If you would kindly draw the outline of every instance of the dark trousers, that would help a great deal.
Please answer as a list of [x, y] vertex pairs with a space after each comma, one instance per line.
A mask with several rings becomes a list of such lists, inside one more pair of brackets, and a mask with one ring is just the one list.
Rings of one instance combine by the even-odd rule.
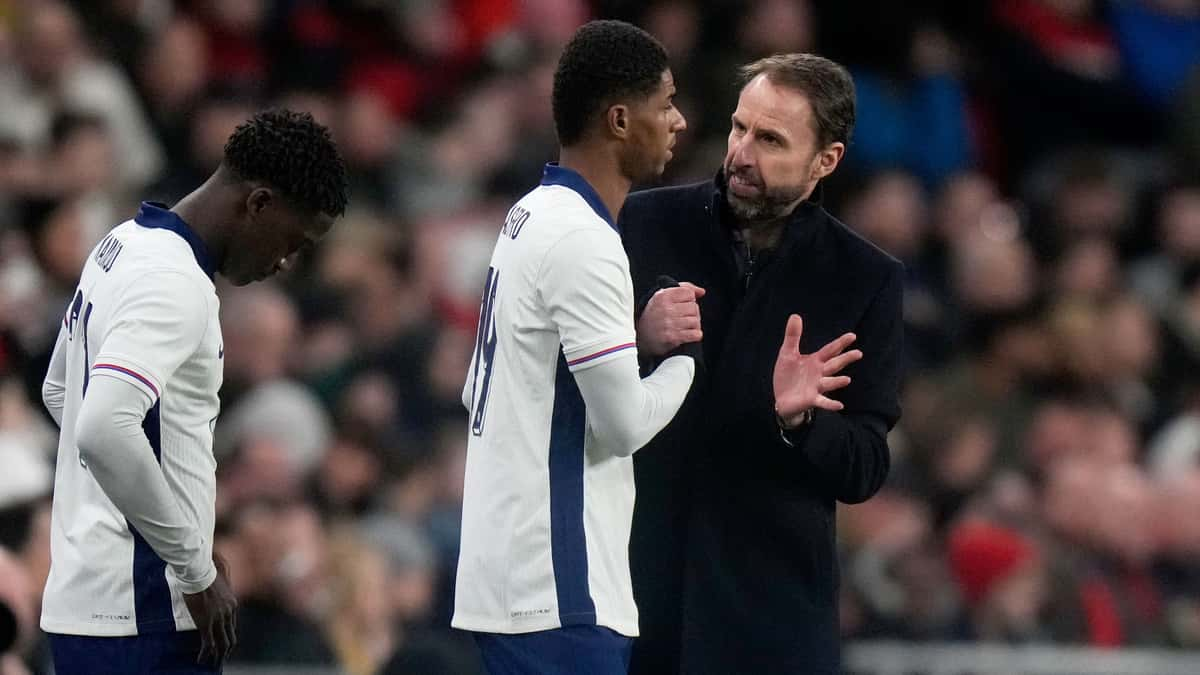
[[56, 675], [220, 675], [221, 668], [213, 664], [207, 655], [205, 664], [196, 663], [200, 648], [199, 633], [195, 630], [123, 637], [102, 637], [49, 634]]
[[627, 675], [633, 640], [602, 626], [579, 625], [531, 633], [514, 634], [474, 633], [488, 675]]

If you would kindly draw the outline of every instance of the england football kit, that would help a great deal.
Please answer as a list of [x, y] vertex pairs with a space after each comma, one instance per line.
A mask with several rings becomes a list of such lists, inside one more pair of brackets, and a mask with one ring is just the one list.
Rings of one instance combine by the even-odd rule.
[[553, 164], [546, 167], [542, 184], [515, 204], [502, 227], [486, 278], [474, 355], [463, 396], [470, 418], [463, 515], [453, 626], [491, 634], [522, 634], [574, 626], [600, 626], [630, 637], [638, 635], [637, 614], [629, 575], [628, 546], [635, 493], [632, 455], [671, 420], [690, 388], [695, 365], [687, 355], [668, 358], [646, 379], [639, 378], [634, 327], [634, 302], [627, 258], [612, 217], [593, 189], [578, 173]]

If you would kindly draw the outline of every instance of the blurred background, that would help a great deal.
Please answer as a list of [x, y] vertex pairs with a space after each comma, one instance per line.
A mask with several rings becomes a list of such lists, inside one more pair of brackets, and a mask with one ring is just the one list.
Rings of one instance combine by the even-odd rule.
[[[268, 104], [308, 110], [334, 131], [352, 176], [351, 210], [322, 245], [284, 278], [243, 289], [220, 287], [227, 362], [216, 448], [220, 462], [216, 548], [230, 561], [241, 610], [235, 666], [387, 675], [479, 672], [472, 642], [448, 629], [465, 449], [465, 414], [460, 404], [486, 262], [509, 204], [539, 181], [541, 164], [556, 157], [549, 95], [557, 52], [578, 25], [592, 17], [632, 19], [667, 45], [688, 123], [665, 181], [708, 180], [723, 156], [737, 64], [775, 52], [815, 51], [848, 65], [858, 86], [858, 124], [844, 164], [825, 187], [828, 209], [907, 265], [905, 415], [892, 436], [893, 470], [886, 486], [871, 502], [840, 510], [842, 621], [850, 669], [860, 673], [1107, 672], [1200, 672], [1200, 603], [1200, 0], [913, 0], [594, 0], [0, 0], [0, 605], [0, 633], [16, 631], [16, 643], [0, 660], [0, 675], [51, 672], [36, 616], [48, 564], [48, 516], [55, 434], [38, 394], [62, 312], [88, 251], [107, 229], [133, 215], [141, 198], [173, 203], [209, 176], [234, 125]], [[1054, 647], [1023, 667], [1003, 645]], [[916, 652], [924, 665], [895, 665]]]

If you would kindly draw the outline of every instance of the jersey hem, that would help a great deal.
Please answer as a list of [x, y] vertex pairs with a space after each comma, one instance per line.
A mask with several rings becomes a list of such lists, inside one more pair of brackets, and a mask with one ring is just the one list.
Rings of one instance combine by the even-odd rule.
[[126, 637], [149, 634], [179, 632], [183, 630], [196, 630], [194, 629], [178, 629], [175, 618], [144, 623], [144, 628], [151, 629], [170, 626], [170, 630], [157, 630], [139, 631], [138, 623], [95, 623], [83, 621], [61, 621], [52, 619], [42, 618], [40, 622], [40, 628], [47, 633], [93, 637]]
[[[464, 616], [456, 612], [451, 622], [451, 627], [456, 629], [475, 632], [506, 634], [522, 634], [552, 630], [575, 625], [595, 625], [608, 628], [626, 637], [634, 638], [639, 636], [637, 621], [616, 621], [602, 618], [586, 621], [571, 621], [561, 622], [556, 615], [548, 620], [532, 622], [523, 622], [518, 625], [513, 622], [475, 615]], [[594, 615], [587, 613], [589, 618]]]

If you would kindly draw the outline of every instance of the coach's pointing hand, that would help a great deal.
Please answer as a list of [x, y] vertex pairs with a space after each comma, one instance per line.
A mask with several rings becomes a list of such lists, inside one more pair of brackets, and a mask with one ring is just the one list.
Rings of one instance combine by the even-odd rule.
[[702, 337], [700, 309], [697, 301], [705, 295], [705, 289], [684, 281], [677, 286], [659, 289], [649, 300], [636, 325], [638, 352], [644, 356], [661, 357], [679, 345], [699, 341]]
[[228, 568], [223, 558], [214, 553], [214, 560], [217, 570], [217, 576], [211, 585], [205, 590], [195, 594], [184, 594], [184, 599], [196, 625], [201, 641], [201, 647], [197, 662], [203, 662], [207, 654], [215, 663], [220, 664], [228, 657], [236, 643], [236, 621], [237, 601], [230, 587], [228, 577]]
[[816, 352], [809, 354], [800, 353], [799, 346], [804, 324], [800, 316], [791, 315], [788, 321], [783, 342], [775, 365], [773, 378], [776, 412], [785, 427], [793, 428], [807, 420], [814, 408], [837, 411], [844, 407], [841, 402], [828, 398], [825, 394], [844, 387], [850, 383], [850, 377], [837, 375], [845, 367], [862, 358], [863, 354], [858, 350], [844, 351], [857, 339], [853, 333], [847, 333], [832, 341]]

